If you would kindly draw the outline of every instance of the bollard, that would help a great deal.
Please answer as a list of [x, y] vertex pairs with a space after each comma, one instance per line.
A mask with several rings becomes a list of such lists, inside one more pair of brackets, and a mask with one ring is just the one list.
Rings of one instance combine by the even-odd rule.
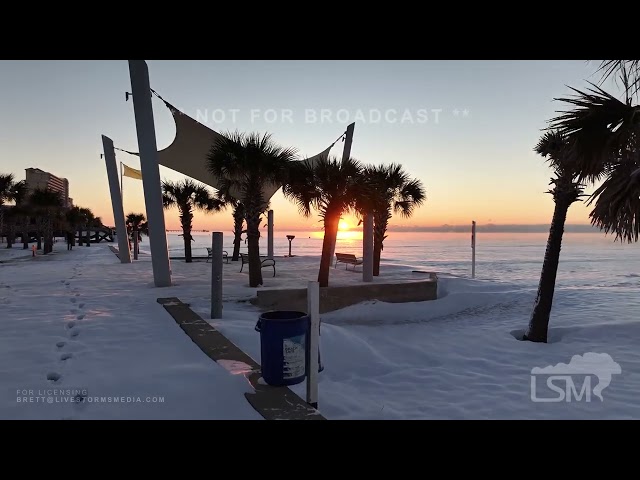
[[223, 232], [212, 232], [212, 239], [211, 261], [212, 265], [211, 288], [211, 313], [210, 318], [215, 319], [222, 318], [222, 297], [223, 291], [222, 287], [223, 269], [223, 260], [222, 256], [223, 248]]

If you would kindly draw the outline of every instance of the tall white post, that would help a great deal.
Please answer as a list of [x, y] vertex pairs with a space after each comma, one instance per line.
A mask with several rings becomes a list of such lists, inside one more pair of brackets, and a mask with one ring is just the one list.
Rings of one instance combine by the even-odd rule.
[[267, 234], [268, 258], [273, 258], [274, 254], [274, 211], [269, 209], [268, 214], [268, 230]]
[[[351, 148], [352, 144], [355, 125], [355, 122], [347, 126], [344, 143], [342, 160], [343, 162], [349, 159], [351, 154]], [[332, 239], [331, 254], [330, 258], [334, 261], [336, 243], [335, 239]]]
[[373, 216], [370, 211], [364, 215], [363, 224], [363, 282], [373, 282], [373, 277], [374, 235]]
[[308, 356], [308, 363], [306, 389], [306, 400], [308, 404], [317, 409], [318, 405], [318, 378], [319, 364], [318, 360], [319, 356], [319, 324], [320, 320], [319, 307], [319, 283], [315, 281], [309, 281], [307, 289], [307, 311], [310, 318], [310, 330], [308, 343], [309, 347]]
[[157, 147], [147, 63], [143, 60], [129, 60], [129, 68], [137, 134], [143, 186], [148, 224], [150, 245], [155, 287], [162, 287], [171, 286], [171, 273], [162, 199], [161, 184], [157, 154]]
[[476, 222], [472, 220], [472, 237], [471, 241], [472, 253], [472, 278], [475, 278], [475, 274], [476, 252]]
[[223, 232], [212, 232], [212, 246], [211, 261], [212, 265], [211, 288], [211, 307], [210, 318], [217, 319], [222, 318], [223, 272]]
[[110, 191], [114, 219], [117, 235], [119, 253], [118, 253], [121, 263], [131, 263], [131, 254], [126, 229], [125, 220], [121, 190], [118, 181], [118, 174], [114, 148], [112, 140], [102, 134], [103, 149]]

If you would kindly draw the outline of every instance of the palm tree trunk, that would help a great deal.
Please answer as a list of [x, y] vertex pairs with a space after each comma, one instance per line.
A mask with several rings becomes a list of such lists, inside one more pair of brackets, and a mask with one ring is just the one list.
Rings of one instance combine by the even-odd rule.
[[236, 205], [233, 210], [234, 226], [234, 242], [233, 244], [234, 246], [232, 258], [232, 261], [238, 261], [241, 243], [241, 237], [242, 235], [244, 218], [243, 211], [240, 207]]
[[187, 228], [183, 227], [183, 235], [185, 255], [185, 263], [192, 263], [192, 253], [191, 238], [190, 232]]
[[183, 207], [179, 207], [180, 211], [180, 216], [183, 232], [183, 236], [185, 252], [185, 263], [192, 263], [192, 249], [191, 244], [192, 238], [191, 234], [192, 226], [192, 220], [193, 216], [188, 205]]
[[89, 247], [91, 242], [91, 232], [90, 227], [87, 227], [86, 238], [86, 246]]
[[330, 268], [332, 261], [332, 250], [336, 240], [337, 236], [340, 214], [326, 214], [324, 220], [324, 232], [322, 255], [318, 277], [319, 287], [328, 287], [329, 275]]
[[374, 254], [373, 275], [375, 276], [379, 276], [380, 272], [380, 264], [382, 248], [382, 244], [378, 239], [374, 239]]
[[51, 253], [53, 249], [53, 220], [49, 217], [47, 228], [47, 235], [46, 240], [48, 244], [48, 253]]
[[43, 254], [45, 255], [49, 253], [49, 219], [48, 215], [46, 215], [43, 220], [42, 236], [44, 240], [43, 249]]
[[263, 284], [259, 247], [259, 242], [260, 234], [259, 230], [260, 218], [260, 213], [258, 209], [254, 208], [248, 208], [246, 213], [247, 227], [248, 250], [249, 264], [249, 283], [250, 287], [256, 287]]
[[379, 276], [381, 255], [383, 248], [383, 244], [387, 228], [389, 215], [385, 213], [384, 215], [374, 215], [374, 255], [373, 276]]
[[559, 198], [556, 202], [552, 220], [541, 274], [537, 296], [527, 332], [523, 340], [547, 343], [548, 326], [551, 312], [562, 241], [567, 213], [568, 209], [572, 202]]

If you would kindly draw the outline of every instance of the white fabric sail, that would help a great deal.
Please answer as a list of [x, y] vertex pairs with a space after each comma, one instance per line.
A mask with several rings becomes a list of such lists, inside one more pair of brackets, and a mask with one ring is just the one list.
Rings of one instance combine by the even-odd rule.
[[[206, 159], [213, 145], [223, 136], [180, 111], [156, 94], [165, 104], [171, 112], [175, 123], [176, 133], [173, 142], [166, 148], [158, 151], [158, 164], [190, 177], [216, 189], [220, 189], [220, 181], [208, 171]], [[263, 189], [264, 198], [267, 202], [279, 189], [282, 185], [267, 185]], [[305, 160], [312, 162], [324, 156], [328, 155], [335, 142], [322, 152]], [[239, 192], [230, 192], [234, 196], [238, 198]], [[122, 150], [128, 153], [138, 156], [138, 153]]]

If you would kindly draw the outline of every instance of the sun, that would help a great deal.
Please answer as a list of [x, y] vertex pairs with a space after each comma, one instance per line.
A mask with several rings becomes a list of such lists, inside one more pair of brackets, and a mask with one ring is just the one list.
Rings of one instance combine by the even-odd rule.
[[343, 220], [340, 220], [339, 223], [338, 229], [341, 231], [346, 231], [350, 229], [349, 223]]

